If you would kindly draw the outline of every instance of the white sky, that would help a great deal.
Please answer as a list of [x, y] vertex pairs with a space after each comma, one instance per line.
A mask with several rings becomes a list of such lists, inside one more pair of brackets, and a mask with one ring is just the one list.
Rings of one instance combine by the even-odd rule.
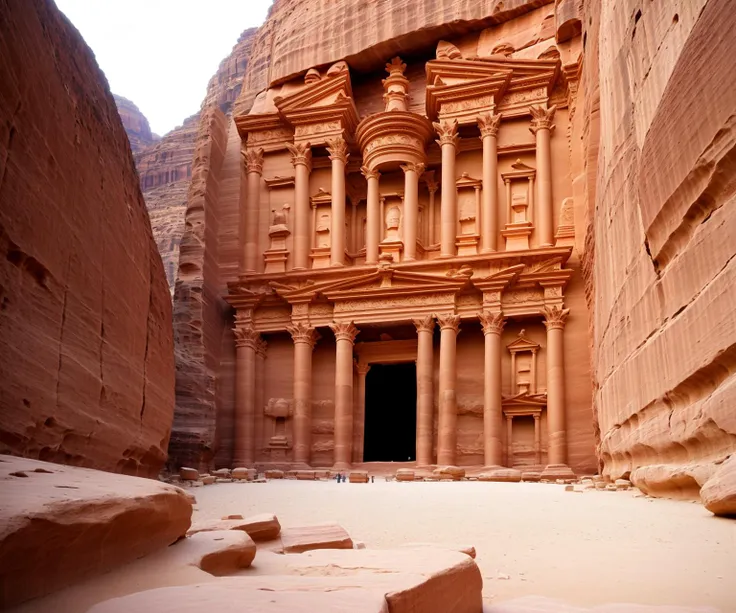
[[98, 64], [106, 75], [112, 92], [133, 101], [149, 121], [153, 132], [162, 135], [181, 124], [184, 119], [198, 111], [205, 94], [208, 81], [214, 74], [221, 60], [228, 55], [243, 30], [261, 25], [273, 0], [56, 0], [57, 5], [80, 32], [95, 54]]

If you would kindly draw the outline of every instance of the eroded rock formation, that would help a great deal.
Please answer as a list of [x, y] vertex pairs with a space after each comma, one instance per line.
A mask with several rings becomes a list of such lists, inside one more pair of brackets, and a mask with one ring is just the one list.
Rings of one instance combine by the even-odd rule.
[[0, 34], [0, 204], [0, 451], [45, 460], [142, 475], [156, 475], [165, 460], [173, 410], [173, 347], [170, 298], [123, 126], [104, 77], [79, 34], [48, 0], [1, 0], [2, 27]]
[[148, 120], [134, 103], [126, 98], [113, 93], [113, 98], [127, 135], [132, 151], [135, 154], [146, 149], [158, 141], [160, 138], [157, 134], [152, 134]]

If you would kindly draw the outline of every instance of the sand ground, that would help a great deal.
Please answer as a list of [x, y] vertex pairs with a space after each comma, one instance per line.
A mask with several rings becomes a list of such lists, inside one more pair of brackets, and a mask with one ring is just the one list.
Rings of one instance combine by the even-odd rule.
[[335, 521], [343, 525], [355, 540], [364, 541], [369, 548], [387, 548], [409, 542], [442, 542], [474, 545], [484, 581], [484, 599], [489, 605], [532, 594], [586, 606], [615, 602], [699, 606], [710, 605], [725, 613], [736, 613], [736, 521], [714, 517], [700, 505], [687, 502], [646, 498], [636, 492], [586, 491], [582, 493], [565, 492], [563, 485], [524, 483], [439, 482], [409, 483], [387, 482], [381, 478], [372, 484], [338, 484], [333, 482], [273, 481], [263, 484], [221, 484], [192, 490], [198, 500], [193, 520], [216, 518], [236, 512], [246, 516], [264, 512], [275, 513], [283, 526]]

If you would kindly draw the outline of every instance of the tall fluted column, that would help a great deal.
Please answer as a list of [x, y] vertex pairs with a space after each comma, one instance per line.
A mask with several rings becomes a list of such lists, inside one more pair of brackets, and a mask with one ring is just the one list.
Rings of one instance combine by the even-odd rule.
[[327, 141], [329, 156], [332, 164], [331, 171], [331, 247], [330, 256], [331, 266], [343, 266], [345, 262], [345, 220], [346, 216], [345, 207], [346, 190], [345, 185], [345, 169], [349, 155], [347, 143], [341, 138], [336, 138]]
[[353, 414], [353, 346], [355, 338], [359, 332], [352, 322], [336, 322], [330, 325], [336, 337], [335, 397], [335, 411], [334, 434], [335, 448], [334, 457], [335, 461], [334, 468], [338, 470], [350, 469], [352, 452]]
[[437, 141], [440, 145], [442, 154], [441, 207], [441, 220], [440, 253], [442, 257], [453, 257], [456, 253], [457, 219], [457, 195], [455, 171], [458, 121], [454, 119], [453, 122], [445, 121], [433, 124], [440, 137]]
[[505, 319], [502, 313], [485, 312], [478, 315], [481, 322], [485, 339], [484, 386], [484, 460], [487, 467], [500, 466], [503, 462], [503, 418], [501, 385], [502, 381], [502, 360], [501, 337], [505, 323]]
[[549, 246], [554, 245], [553, 200], [552, 193], [551, 149], [550, 144], [551, 132], [555, 127], [552, 123], [556, 109], [556, 105], [546, 109], [540, 106], [531, 106], [530, 110], [533, 119], [530, 131], [536, 136], [536, 177], [537, 193], [536, 202], [538, 209], [538, 214], [536, 218], [536, 222], [539, 233], [539, 241], [541, 246]]
[[429, 203], [428, 207], [429, 211], [428, 220], [428, 228], [427, 239], [428, 245], [435, 245], [435, 217], [436, 213], [435, 196], [438, 189], [438, 185], [434, 180], [426, 182], [427, 184], [429, 195]]
[[498, 170], [497, 147], [497, 137], [501, 119], [501, 114], [487, 114], [478, 117], [477, 121], [480, 129], [483, 147], [482, 202], [482, 253], [496, 251], [499, 231], [498, 216], [497, 181]]
[[433, 386], [434, 361], [433, 354], [433, 341], [434, 319], [431, 315], [421, 319], [415, 319], [413, 322], [416, 327], [418, 337], [417, 360], [416, 366], [417, 374], [417, 420], [416, 443], [416, 462], [418, 467], [433, 465], [433, 413], [434, 409]]
[[267, 343], [259, 337], [256, 343], [255, 385], [254, 422], [254, 434], [255, 438], [254, 455], [256, 462], [264, 439], [264, 408], [266, 403], [265, 398], [265, 363], [267, 356]]
[[365, 166], [360, 169], [367, 181], [366, 240], [366, 264], [375, 264], [378, 262], [380, 236], [380, 208], [379, 185], [380, 173], [376, 170], [371, 170]]
[[319, 336], [312, 327], [304, 323], [297, 323], [287, 328], [292, 337], [294, 345], [294, 374], [293, 389], [294, 405], [293, 428], [293, 459], [295, 463], [302, 467], [310, 465], [311, 444], [312, 383], [312, 353]]
[[258, 237], [260, 202], [260, 185], [263, 168], [263, 148], [247, 149], [242, 153], [246, 166], [247, 178], [247, 194], [245, 206], [240, 209], [244, 215], [240, 226], [242, 234], [241, 243], [244, 247], [241, 272], [256, 272], [258, 259]]
[[235, 434], [233, 460], [233, 467], [252, 467], [255, 460], [255, 424], [254, 420], [255, 408], [256, 349], [259, 335], [251, 326], [241, 326], [234, 327], [236, 343], [236, 367]]
[[457, 378], [456, 361], [456, 339], [459, 328], [460, 316], [451, 314], [436, 315], [441, 330], [440, 345], [439, 384], [439, 415], [438, 432], [437, 461], [439, 465], [454, 465], [456, 456], [457, 438], [456, 426], [457, 422], [456, 383]]
[[565, 465], [567, 461], [565, 387], [564, 352], [564, 341], [563, 336], [565, 324], [570, 310], [557, 307], [545, 307], [544, 312], [545, 318], [544, 322], [547, 329], [547, 414], [548, 436], [548, 465]]
[[370, 364], [358, 362], [357, 367], [357, 386], [356, 403], [353, 427], [353, 462], [358, 463], [363, 461], [365, 426], [365, 406], [366, 384], [366, 376], [370, 369]]
[[297, 269], [305, 269], [309, 266], [310, 240], [310, 214], [309, 181], [312, 157], [310, 143], [300, 144], [285, 143], [292, 156], [292, 163], [295, 169], [295, 208], [293, 236], [292, 268]]
[[411, 261], [416, 259], [416, 248], [418, 228], [419, 204], [419, 197], [418, 188], [420, 175], [424, 172], [425, 166], [424, 164], [409, 163], [401, 166], [405, 174], [404, 207], [403, 239], [404, 243], [404, 261]]

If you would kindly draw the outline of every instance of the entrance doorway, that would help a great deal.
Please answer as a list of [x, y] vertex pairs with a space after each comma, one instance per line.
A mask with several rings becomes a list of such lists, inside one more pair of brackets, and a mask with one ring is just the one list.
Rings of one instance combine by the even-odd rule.
[[366, 376], [365, 427], [363, 461], [405, 462], [416, 460], [416, 364], [412, 362], [395, 364], [372, 364]]

